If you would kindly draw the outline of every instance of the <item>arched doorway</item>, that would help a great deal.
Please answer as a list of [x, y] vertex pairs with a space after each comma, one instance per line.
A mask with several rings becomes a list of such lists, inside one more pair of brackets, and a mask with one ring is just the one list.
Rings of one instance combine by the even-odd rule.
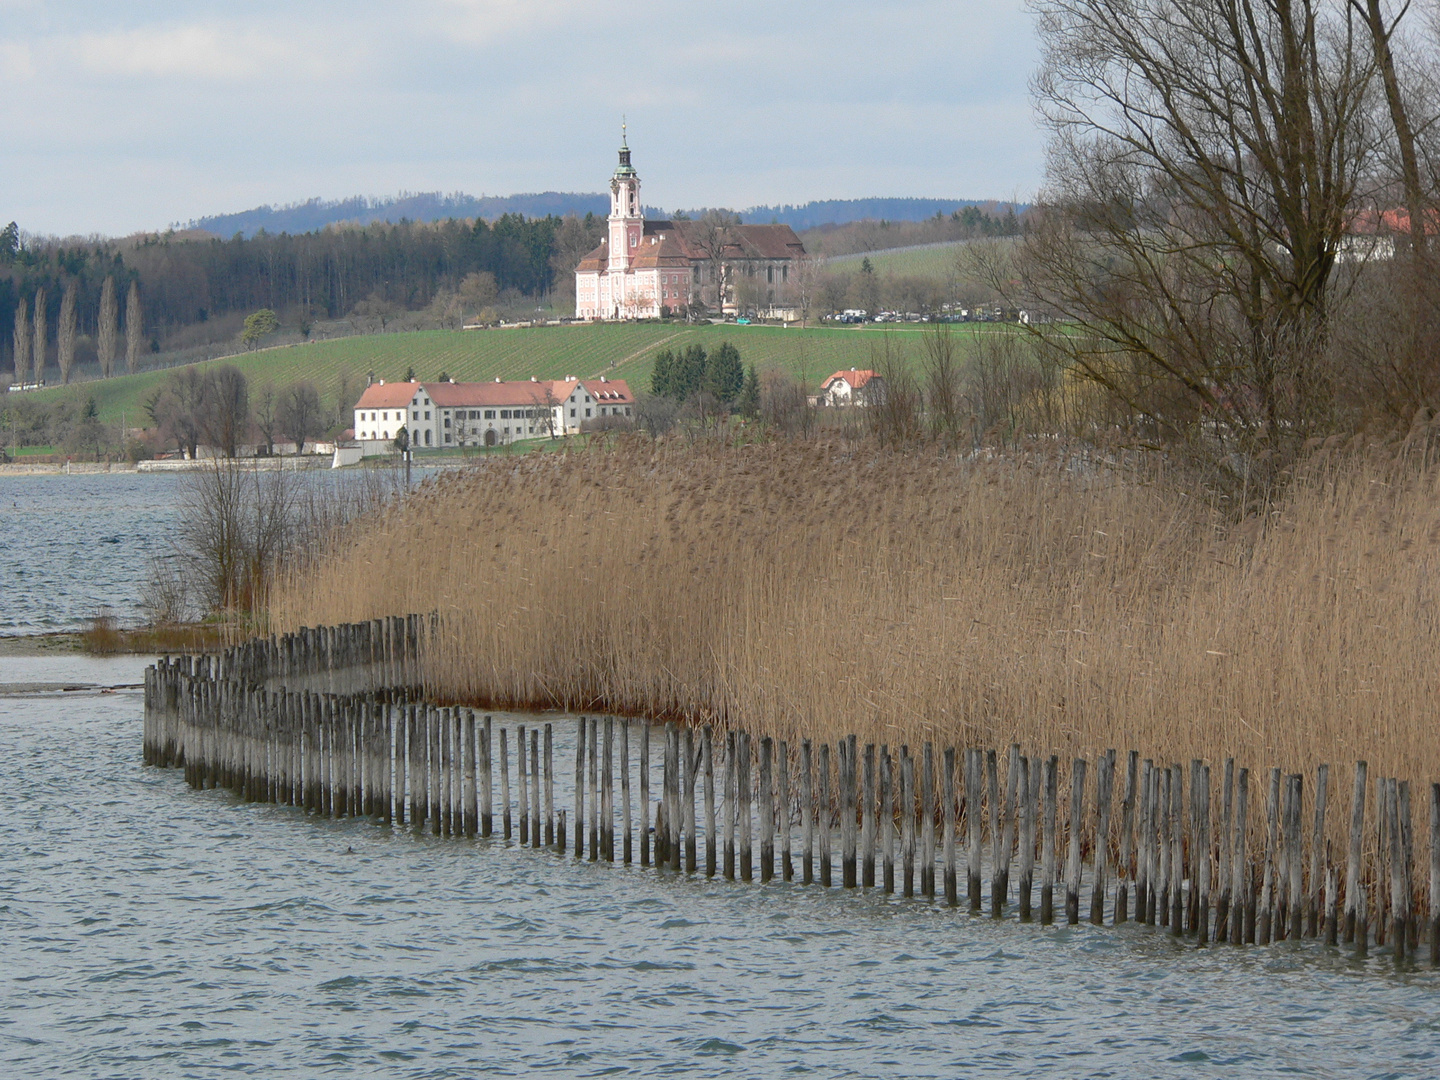
[[490, 447], [496, 446], [497, 438], [496, 433], [494, 429], [489, 429], [485, 432], [484, 441], [485, 446]]

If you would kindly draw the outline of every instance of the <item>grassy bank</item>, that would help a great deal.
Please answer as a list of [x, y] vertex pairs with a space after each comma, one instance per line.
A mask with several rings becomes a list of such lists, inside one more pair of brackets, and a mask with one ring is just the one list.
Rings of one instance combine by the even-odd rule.
[[[899, 329], [814, 327], [806, 329], [765, 326], [652, 324], [539, 327], [480, 331], [426, 331], [360, 336], [264, 350], [207, 364], [233, 364], [248, 377], [253, 391], [267, 382], [279, 387], [301, 379], [314, 381], [326, 401], [332, 400], [345, 379], [356, 394], [369, 373], [390, 380], [402, 378], [411, 367], [421, 379], [436, 380], [443, 373], [462, 381], [604, 375], [631, 380], [633, 388], [646, 388], [656, 351], [698, 343], [711, 350], [727, 339], [737, 345], [745, 363], [782, 370], [814, 385], [837, 368], [866, 367], [887, 336], [902, 347], [900, 354], [918, 353], [918, 328]], [[164, 384], [172, 368], [51, 388], [24, 397], [48, 402], [93, 397], [103, 424], [145, 425], [144, 403]], [[956, 327], [957, 339], [969, 343], [977, 333], [1006, 332], [1002, 327]]]
[[655, 446], [638, 439], [618, 447], [489, 463], [437, 481], [385, 516], [351, 528], [332, 558], [280, 588], [271, 613], [278, 630], [425, 609], [444, 615], [428, 678], [439, 693], [477, 702], [715, 718], [777, 735], [857, 732], [878, 742], [960, 741], [1089, 755], [1111, 746], [1170, 760], [1237, 755], [1244, 764], [1294, 767], [1366, 757], [1383, 773], [1440, 776], [1430, 719], [1440, 679], [1433, 660], [1440, 606], [1440, 473], [1372, 463], [1321, 465], [1296, 483], [1268, 521], [1232, 528], [1221, 513], [1157, 478], [1045, 457], [973, 462], [811, 444]]

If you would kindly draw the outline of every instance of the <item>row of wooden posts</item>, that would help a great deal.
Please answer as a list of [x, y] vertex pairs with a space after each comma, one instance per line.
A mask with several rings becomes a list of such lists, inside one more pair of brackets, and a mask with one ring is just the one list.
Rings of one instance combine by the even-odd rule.
[[[365, 816], [446, 836], [498, 837], [590, 858], [742, 880], [815, 882], [943, 901], [992, 914], [1054, 922], [1058, 896], [1066, 923], [1142, 922], [1200, 942], [1256, 943], [1309, 937], [1364, 952], [1384, 944], [1402, 962], [1427, 942], [1431, 964], [1440, 964], [1440, 784], [1430, 785], [1428, 904], [1416, 882], [1410, 784], [1390, 777], [1371, 782], [1364, 761], [1355, 764], [1343, 875], [1326, 836], [1330, 769], [1320, 765], [1313, 777], [1311, 829], [1305, 828], [1305, 776], [1272, 769], [1261, 778], [1227, 758], [1219, 778], [1202, 761], [1167, 765], [1109, 751], [1093, 764], [1077, 757], [1068, 770], [1068, 800], [1062, 800], [1060, 759], [973, 748], [860, 744], [854, 735], [832, 744], [755, 737], [748, 733], [597, 717], [505, 725], [470, 709], [426, 704], [418, 686], [402, 685], [341, 694], [284, 685], [314, 679], [337, 660], [384, 678], [409, 669], [419, 655], [414, 617], [364, 631], [384, 648], [361, 649], [345, 628], [323, 631], [308, 643], [275, 639], [216, 656], [167, 658], [146, 672], [145, 762], [184, 769], [193, 788], [224, 787], [244, 798], [292, 805], [330, 816]], [[568, 808], [556, 805], [555, 725], [574, 725], [575, 770]], [[650, 741], [659, 730], [662, 783], [652, 800]], [[638, 799], [632, 788], [632, 735], [636, 737]]]

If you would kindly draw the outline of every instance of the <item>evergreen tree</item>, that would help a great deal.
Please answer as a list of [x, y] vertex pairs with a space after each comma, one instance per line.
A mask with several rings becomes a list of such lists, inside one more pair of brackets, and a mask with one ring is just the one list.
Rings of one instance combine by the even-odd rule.
[[752, 418], [759, 416], [759, 390], [758, 373], [755, 365], [751, 363], [746, 370], [743, 384], [738, 401], [739, 410], [742, 415]]
[[733, 402], [740, 394], [744, 384], [745, 374], [738, 349], [726, 340], [709, 359], [706, 365], [702, 382], [702, 388], [721, 402], [728, 404]]
[[97, 328], [97, 356], [101, 369], [102, 377], [107, 378], [112, 374], [118, 339], [118, 311], [114, 278], [106, 276], [102, 289]]
[[669, 396], [683, 402], [701, 389], [704, 381], [707, 362], [707, 353], [703, 346], [696, 344], [688, 345], [679, 355], [673, 365]]
[[652, 372], [651, 389], [653, 394], [662, 397], [672, 397], [671, 386], [675, 356], [671, 350], [666, 349], [660, 351], [656, 356]]
[[126, 355], [127, 371], [132, 374], [137, 370], [143, 329], [142, 324], [143, 318], [138, 283], [132, 280], [128, 294], [125, 324], [126, 336]]

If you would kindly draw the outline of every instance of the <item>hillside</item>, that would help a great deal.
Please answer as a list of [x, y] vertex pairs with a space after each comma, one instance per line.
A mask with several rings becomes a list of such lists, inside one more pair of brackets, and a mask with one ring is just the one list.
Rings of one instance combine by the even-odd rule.
[[[599, 376], [628, 379], [636, 390], [647, 389], [654, 353], [662, 347], [677, 348], [696, 342], [711, 350], [727, 339], [739, 348], [744, 363], [787, 372], [813, 386], [835, 369], [869, 366], [888, 336], [903, 357], [917, 352], [923, 328], [830, 328], [788, 329], [770, 326], [624, 324], [537, 327], [482, 331], [429, 331], [367, 335], [262, 350], [208, 364], [231, 363], [246, 374], [253, 392], [268, 381], [278, 387], [303, 379], [314, 382], [328, 402], [346, 381], [352, 389], [363, 386], [368, 375], [389, 380], [401, 379], [411, 366], [422, 380], [438, 379], [442, 373], [461, 381]], [[67, 398], [93, 397], [102, 422], [138, 425], [147, 399], [165, 382], [174, 368], [50, 388], [25, 397], [51, 403]], [[1000, 328], [967, 326], [955, 328], [962, 340]]]

